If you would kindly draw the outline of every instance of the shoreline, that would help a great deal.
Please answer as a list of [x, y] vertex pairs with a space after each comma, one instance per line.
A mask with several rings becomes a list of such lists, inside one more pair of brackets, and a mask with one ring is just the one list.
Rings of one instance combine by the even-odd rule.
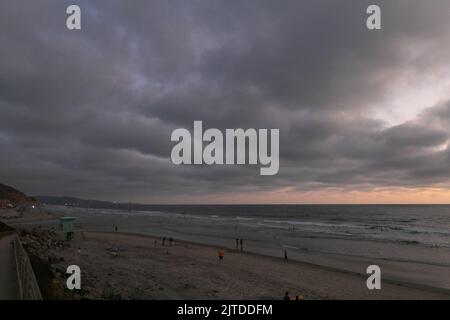
[[[447, 295], [450, 300], [450, 290], [448, 289], [419, 284], [388, 278], [383, 278], [382, 282], [386, 283], [412, 289], [427, 291], [433, 293]], [[313, 263], [305, 261], [290, 259], [289, 262], [290, 263], [308, 266], [315, 268], [319, 268], [328, 271], [361, 277], [365, 280], [368, 276], [365, 274], [351, 271]], [[105, 234], [111, 234], [109, 235], [117, 234], [127, 236], [133, 236], [142, 237], [150, 239], [158, 239], [160, 238], [152, 235], [138, 233], [122, 232], [96, 231], [85, 231], [90, 233]], [[279, 262], [284, 262], [283, 258], [247, 251], [240, 252], [240, 251], [228, 248], [223, 248], [229, 251], [266, 259], [270, 259]], [[177, 240], [178, 243], [182, 243], [190, 245], [201, 246], [207, 248], [213, 248], [218, 250], [223, 247], [197, 242], [181, 240]]]
[[[224, 249], [225, 255], [224, 261], [220, 263], [216, 254], [221, 247], [176, 240], [173, 246], [161, 246], [161, 239], [150, 235], [121, 232], [84, 231], [75, 236], [74, 241], [66, 243], [60, 239], [60, 246], [39, 252], [39, 248], [31, 249], [32, 255], [38, 255], [42, 261], [48, 261], [55, 278], [60, 284], [64, 282], [64, 266], [68, 264], [79, 264], [85, 273], [83, 278], [87, 284], [82, 294], [70, 297], [63, 294], [63, 298], [114, 299], [226, 299], [256, 300], [261, 299], [281, 299], [285, 291], [299, 294], [308, 300], [325, 299], [450, 299], [449, 292], [427, 287], [419, 287], [382, 278], [382, 290], [369, 291], [366, 287], [366, 275], [356, 273], [294, 260], [285, 261], [280, 258], [247, 252], [241, 252], [231, 249]], [[59, 291], [64, 292], [60, 285]], [[53, 237], [58, 240], [58, 234]]]

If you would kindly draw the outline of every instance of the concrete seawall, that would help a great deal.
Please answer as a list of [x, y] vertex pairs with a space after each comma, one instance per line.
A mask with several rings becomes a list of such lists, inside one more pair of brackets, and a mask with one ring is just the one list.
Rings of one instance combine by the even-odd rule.
[[0, 234], [0, 300], [11, 300], [20, 299], [19, 285], [17, 277], [17, 272], [13, 245], [15, 234], [11, 233]]

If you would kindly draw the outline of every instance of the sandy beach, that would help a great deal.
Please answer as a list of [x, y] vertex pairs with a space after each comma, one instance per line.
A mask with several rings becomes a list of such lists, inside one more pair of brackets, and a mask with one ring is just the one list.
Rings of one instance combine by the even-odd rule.
[[[226, 249], [223, 262], [218, 260], [219, 248], [176, 241], [171, 245], [162, 246], [161, 239], [147, 236], [113, 233], [82, 232], [78, 234], [69, 244], [59, 235], [45, 230], [22, 234], [22, 239], [32, 258], [44, 296], [54, 299], [246, 299], [281, 299], [287, 290], [292, 296], [298, 295], [303, 296], [305, 300], [312, 299], [449, 299], [450, 295], [389, 283], [382, 283], [382, 290], [369, 291], [366, 287], [366, 278], [360, 275], [338, 271], [309, 264], [262, 256]], [[65, 281], [65, 268], [72, 263], [80, 266], [82, 273], [82, 290], [75, 294], [64, 289]]]

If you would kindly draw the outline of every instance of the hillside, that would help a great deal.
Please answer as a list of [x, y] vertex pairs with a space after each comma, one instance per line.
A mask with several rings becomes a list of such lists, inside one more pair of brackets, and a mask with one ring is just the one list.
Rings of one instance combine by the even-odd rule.
[[117, 208], [117, 204], [112, 202], [96, 200], [88, 199], [83, 199], [72, 197], [67, 197], [45, 196], [36, 196], [36, 199], [41, 203], [47, 205], [56, 205], [65, 206], [93, 208]]
[[15, 206], [36, 204], [37, 200], [33, 197], [29, 197], [23, 193], [11, 187], [0, 183], [0, 208], [2, 207], [6, 207], [10, 205]]

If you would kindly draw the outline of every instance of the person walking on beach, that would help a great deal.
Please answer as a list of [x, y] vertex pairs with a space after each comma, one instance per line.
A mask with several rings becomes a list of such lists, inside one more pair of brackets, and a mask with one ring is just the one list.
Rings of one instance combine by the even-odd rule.
[[291, 300], [290, 296], [289, 295], [288, 291], [286, 291], [284, 296], [283, 299], [284, 300]]
[[220, 262], [221, 260], [222, 262], [224, 257], [224, 253], [223, 249], [220, 249], [218, 254]]
[[171, 247], [173, 243], [173, 239], [171, 236], [169, 239], [169, 244]]
[[118, 228], [119, 227], [115, 226], [115, 232], [119, 231], [118, 230]]
[[166, 237], [163, 237], [162, 242], [162, 246], [165, 246]]
[[284, 260], [287, 261], [288, 260], [287, 251], [288, 250], [284, 250]]
[[236, 238], [236, 250], [240, 249], [239, 248], [239, 240], [240, 239]]
[[243, 240], [241, 237], [240, 242], [240, 251], [243, 251]]

